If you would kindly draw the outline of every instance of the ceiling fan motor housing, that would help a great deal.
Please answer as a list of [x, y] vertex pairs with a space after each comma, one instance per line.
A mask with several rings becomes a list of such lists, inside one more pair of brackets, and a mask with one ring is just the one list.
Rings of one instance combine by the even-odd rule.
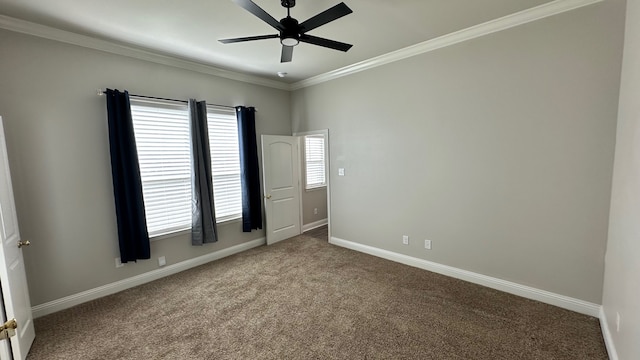
[[295, 18], [287, 17], [280, 20], [280, 22], [285, 29], [281, 31], [280, 36], [281, 40], [284, 39], [293, 39], [300, 40], [300, 28], [299, 23]]

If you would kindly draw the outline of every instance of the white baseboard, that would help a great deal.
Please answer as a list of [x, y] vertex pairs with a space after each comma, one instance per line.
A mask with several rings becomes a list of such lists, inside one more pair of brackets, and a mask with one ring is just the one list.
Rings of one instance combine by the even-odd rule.
[[328, 224], [328, 219], [326, 218], [308, 224], [304, 224], [302, 227], [302, 231], [303, 233], [320, 227]]
[[34, 318], [40, 317], [75, 306], [85, 302], [93, 300], [162, 278], [188, 269], [241, 252], [266, 244], [265, 238], [260, 238], [194, 258], [170, 265], [145, 273], [92, 289], [34, 306], [32, 308]]
[[330, 243], [336, 245], [411, 266], [459, 279], [520, 296], [591, 316], [598, 317], [600, 313], [600, 305], [535, 288], [504, 280], [445, 265], [369, 246], [334, 237], [331, 237]]
[[599, 316], [600, 324], [604, 340], [609, 357], [610, 360], [617, 360], [619, 359], [611, 333], [603, 307], [601, 307], [599, 312]]

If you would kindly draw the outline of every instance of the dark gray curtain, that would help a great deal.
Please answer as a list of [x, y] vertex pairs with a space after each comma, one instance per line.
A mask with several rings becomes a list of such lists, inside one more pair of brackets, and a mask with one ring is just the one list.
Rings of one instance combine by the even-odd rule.
[[147, 227], [139, 165], [128, 92], [121, 93], [117, 90], [106, 89], [110, 150], [111, 164], [120, 253], [122, 263], [150, 258], [150, 245]]
[[203, 101], [198, 102], [191, 98], [189, 102], [191, 141], [192, 147], [191, 151], [192, 169], [192, 245], [202, 245], [206, 243], [212, 243], [217, 241], [217, 226], [216, 226], [211, 165], [206, 108], [206, 103]]
[[240, 163], [241, 169], [242, 203], [243, 232], [251, 232], [253, 229], [262, 229], [262, 204], [260, 192], [260, 173], [258, 159], [255, 119], [255, 108], [249, 107], [237, 106], [236, 112], [238, 123]]

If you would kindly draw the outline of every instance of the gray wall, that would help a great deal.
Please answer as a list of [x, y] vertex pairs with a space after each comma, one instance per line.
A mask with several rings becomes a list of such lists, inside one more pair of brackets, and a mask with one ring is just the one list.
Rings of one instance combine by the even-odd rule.
[[151, 242], [151, 259], [115, 268], [114, 259], [119, 255], [118, 251], [109, 156], [105, 98], [96, 96], [96, 89], [113, 88], [128, 89], [131, 93], [180, 99], [192, 97], [220, 104], [236, 105], [245, 104], [257, 107], [257, 133], [291, 135], [290, 108], [290, 93], [215, 77], [10, 32], [0, 30], [0, 77], [1, 81], [0, 112], [4, 120], [16, 202], [22, 237], [34, 244], [24, 252], [32, 304], [36, 305], [156, 269], [158, 256], [166, 256], [168, 265], [264, 236], [264, 232], [241, 233], [241, 223], [235, 222], [221, 226], [219, 243], [192, 248], [188, 234]]
[[[327, 192], [326, 188], [321, 188], [309, 190], [302, 190], [303, 216], [303, 226], [321, 220], [327, 219]], [[318, 209], [317, 214], [314, 214], [314, 209]]]
[[[638, 156], [640, 149], [638, 138], [640, 129], [640, 1], [628, 1], [627, 8], [625, 47], [622, 75], [613, 179], [608, 243], [605, 264], [605, 273], [603, 305], [607, 320], [607, 324], [620, 359], [637, 359], [640, 355], [640, 283], [640, 242], [638, 236], [640, 232], [640, 160]], [[621, 318], [620, 331], [616, 330], [616, 316], [618, 312]]]
[[[330, 133], [332, 236], [523, 284], [595, 303], [601, 302], [621, 58], [624, 15], [624, 1], [611, 0], [296, 91], [292, 100], [293, 132], [328, 128]], [[423, 248], [423, 239], [433, 239], [433, 251]], [[410, 235], [411, 245], [402, 245], [402, 234]], [[347, 176], [337, 177], [339, 167], [345, 167]]]

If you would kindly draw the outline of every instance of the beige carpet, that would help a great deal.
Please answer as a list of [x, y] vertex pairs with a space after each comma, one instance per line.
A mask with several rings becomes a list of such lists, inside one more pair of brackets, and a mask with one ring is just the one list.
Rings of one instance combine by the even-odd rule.
[[57, 313], [36, 320], [37, 337], [28, 359], [382, 359], [607, 359], [606, 352], [597, 319], [461, 281], [330, 245], [326, 241], [306, 234], [268, 247], [264, 246]]

